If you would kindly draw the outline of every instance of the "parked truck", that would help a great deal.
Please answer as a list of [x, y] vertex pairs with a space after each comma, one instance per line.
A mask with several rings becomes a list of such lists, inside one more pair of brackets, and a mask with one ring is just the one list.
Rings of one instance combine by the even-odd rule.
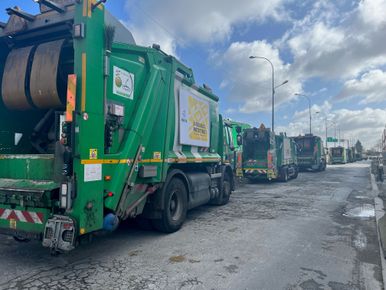
[[334, 147], [330, 148], [331, 160], [331, 164], [346, 164], [347, 162], [347, 157], [346, 148], [340, 146], [338, 147]]
[[80, 238], [102, 230], [113, 231], [122, 220], [140, 216], [149, 220], [156, 229], [168, 233], [176, 231], [181, 227], [186, 217], [187, 210], [207, 203], [222, 205], [227, 203], [234, 185], [232, 167], [223, 162], [224, 125], [218, 111], [218, 98], [206, 87], [196, 86], [193, 71], [172, 57], [162, 52], [156, 44], [152, 49], [137, 46], [130, 32], [104, 8], [103, 1], [81, 0], [39, 0], [40, 14], [32, 15], [18, 8], [6, 9], [10, 17], [7, 23], [2, 23], [0, 33], [0, 77], [1, 81], [0, 110], [0, 233], [14, 236], [17, 240], [38, 239], [53, 252], [72, 250]]
[[299, 170], [303, 170], [323, 171], [326, 169], [327, 163], [326, 156], [321, 138], [317, 136], [310, 134], [306, 134], [302, 136], [293, 137], [293, 139], [297, 145], [297, 152], [298, 158], [297, 156]]
[[244, 177], [250, 180], [257, 180], [261, 179], [270, 180], [279, 180], [285, 182], [292, 178], [297, 178], [298, 174], [298, 169], [296, 143], [290, 138], [283, 133], [277, 135], [262, 124], [259, 128], [253, 128], [245, 129], [242, 136], [243, 150], [242, 156], [243, 172]]
[[231, 166], [236, 176], [242, 177], [242, 145], [239, 145], [237, 140], [239, 132], [241, 132], [247, 128], [252, 128], [249, 124], [232, 120], [230, 119], [224, 119], [224, 145], [225, 151], [223, 155], [224, 157], [224, 163], [229, 163]]
[[349, 164], [350, 163], [354, 162], [354, 158], [352, 148], [350, 147], [348, 148], [346, 148], [346, 156], [347, 154], [346, 159]]

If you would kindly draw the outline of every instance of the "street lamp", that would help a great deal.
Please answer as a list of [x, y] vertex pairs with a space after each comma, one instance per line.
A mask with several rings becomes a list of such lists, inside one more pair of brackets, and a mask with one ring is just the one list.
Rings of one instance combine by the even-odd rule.
[[275, 89], [289, 82], [286, 79], [284, 82], [277, 86], [275, 86], [275, 77], [274, 68], [273, 64], [268, 58], [260, 56], [251, 56], [248, 58], [253, 59], [262, 59], [267, 61], [271, 65], [272, 73], [272, 122], [271, 126], [272, 128], [272, 132], [274, 132], [274, 105]]
[[311, 108], [311, 101], [309, 97], [303, 94], [297, 93], [296, 93], [293, 95], [305, 97], [308, 101], [309, 111], [309, 133], [312, 134], [312, 123]]

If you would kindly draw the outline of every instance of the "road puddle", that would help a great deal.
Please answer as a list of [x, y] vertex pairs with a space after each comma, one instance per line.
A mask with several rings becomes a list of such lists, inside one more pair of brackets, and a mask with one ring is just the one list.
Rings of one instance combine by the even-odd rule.
[[357, 218], [370, 218], [375, 216], [375, 210], [373, 205], [369, 204], [365, 204], [363, 205], [355, 208], [349, 209], [344, 213], [343, 212], [343, 216]]

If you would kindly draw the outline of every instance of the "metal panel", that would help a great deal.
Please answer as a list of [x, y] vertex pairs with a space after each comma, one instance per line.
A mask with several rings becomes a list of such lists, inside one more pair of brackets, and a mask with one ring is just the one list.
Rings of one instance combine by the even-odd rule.
[[59, 97], [57, 85], [57, 79], [59, 64], [60, 53], [64, 40], [60, 40], [52, 42], [45, 43], [38, 46], [36, 50], [32, 66], [30, 81], [30, 92], [33, 103], [39, 108], [43, 109], [48, 108], [53, 108], [62, 106], [62, 103]]
[[[49, 0], [52, 2], [63, 6], [74, 5], [76, 1], [74, 0]], [[44, 13], [48, 11], [51, 11], [52, 9], [43, 4], [40, 4], [40, 9], [41, 13]]]
[[6, 61], [2, 83], [2, 95], [3, 101], [5, 105], [8, 109], [21, 110], [26, 110], [32, 108], [27, 99], [25, 87], [25, 80], [26, 76], [29, 57], [31, 53], [32, 46], [28, 47], [12, 50], [9, 54]]

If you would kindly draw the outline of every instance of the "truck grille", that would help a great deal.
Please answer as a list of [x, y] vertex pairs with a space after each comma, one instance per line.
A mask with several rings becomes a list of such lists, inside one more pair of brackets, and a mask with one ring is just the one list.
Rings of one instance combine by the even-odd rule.
[[73, 238], [73, 231], [71, 230], [65, 230], [62, 235], [62, 240], [66, 242], [72, 242]]

